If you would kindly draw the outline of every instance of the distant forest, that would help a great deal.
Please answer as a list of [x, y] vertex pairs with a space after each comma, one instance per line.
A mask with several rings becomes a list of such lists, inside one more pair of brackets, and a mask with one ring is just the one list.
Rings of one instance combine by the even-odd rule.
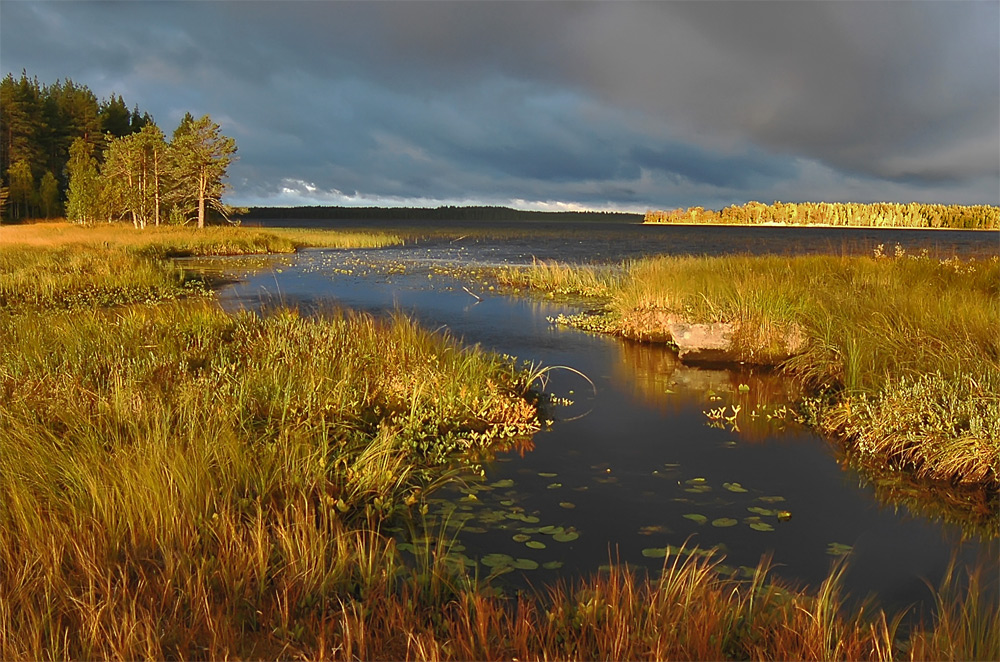
[[648, 223], [746, 224], [821, 225], [852, 227], [887, 227], [977, 229], [1000, 229], [1000, 207], [985, 205], [968, 206], [912, 203], [905, 204], [895, 203], [776, 203], [769, 205], [758, 202], [750, 202], [742, 206], [731, 206], [718, 211], [695, 207], [670, 211], [648, 211], [643, 219]]
[[338, 220], [347, 221], [384, 220], [395, 221], [456, 221], [474, 223], [482, 223], [516, 221], [626, 222], [637, 223], [643, 221], [643, 215], [636, 213], [585, 211], [568, 211], [556, 212], [519, 210], [500, 206], [442, 206], [434, 208], [423, 208], [401, 207], [395, 208], [373, 207], [306, 206], [293, 208], [270, 207], [250, 208], [249, 212], [243, 216], [243, 220], [248, 222], [278, 219]]

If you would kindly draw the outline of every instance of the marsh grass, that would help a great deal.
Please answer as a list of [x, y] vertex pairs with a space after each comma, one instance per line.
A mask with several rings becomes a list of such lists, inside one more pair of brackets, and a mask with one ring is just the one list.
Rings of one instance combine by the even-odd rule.
[[199, 231], [183, 227], [163, 227], [140, 230], [121, 225], [102, 225], [87, 227], [65, 223], [47, 223], [30, 225], [0, 227], [0, 308], [68, 308], [157, 302], [195, 295], [210, 295], [210, 283], [205, 277], [189, 271], [165, 258], [195, 256], [288, 253], [307, 246], [368, 248], [400, 243], [401, 239], [392, 235], [277, 229], [267, 232], [228, 226], [207, 228]]
[[307, 319], [285, 310], [264, 318], [247, 313], [232, 317], [206, 303], [186, 302], [118, 309], [0, 315], [0, 393], [3, 401], [0, 446], [0, 633], [0, 658], [217, 657], [220, 653], [253, 655], [235, 643], [264, 628], [263, 640], [296, 637], [299, 610], [328, 606], [329, 600], [354, 598], [403, 571], [389, 539], [379, 534], [380, 524], [418, 507], [439, 470], [464, 452], [538, 430], [537, 413], [529, 388], [534, 376], [486, 354], [418, 329], [404, 317], [381, 323], [360, 314]]
[[567, 320], [589, 329], [649, 338], [665, 335], [655, 327], [671, 316], [693, 322], [725, 322], [735, 324], [734, 340], [749, 361], [754, 355], [766, 355], [791, 334], [802, 334], [802, 350], [784, 363], [783, 369], [818, 396], [808, 402], [813, 425], [847, 440], [856, 458], [878, 470], [908, 470], [922, 477], [988, 486], [994, 493], [1000, 485], [1000, 346], [1000, 260], [936, 260], [923, 255], [908, 255], [898, 247], [894, 256], [795, 256], [658, 257], [623, 264], [620, 276], [593, 267], [541, 264], [513, 275], [509, 269], [498, 276], [502, 283], [549, 292], [569, 292], [596, 297], [607, 305], [605, 314]]

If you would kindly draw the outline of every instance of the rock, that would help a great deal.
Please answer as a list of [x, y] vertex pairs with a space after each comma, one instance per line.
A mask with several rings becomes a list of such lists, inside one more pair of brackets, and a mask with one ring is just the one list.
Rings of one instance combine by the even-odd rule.
[[777, 365], [804, 350], [807, 340], [803, 330], [796, 324], [790, 324], [785, 327], [742, 325], [736, 322], [692, 323], [677, 315], [663, 310], [647, 309], [633, 311], [625, 315], [616, 324], [616, 333], [624, 337], [647, 342], [672, 342], [677, 346], [679, 359], [686, 364], [732, 364], [745, 363], [759, 365]]
[[743, 360], [746, 353], [733, 346], [734, 325], [730, 323], [715, 323], [695, 324], [675, 321], [666, 325], [673, 342], [677, 345], [679, 359], [686, 363], [737, 363]]

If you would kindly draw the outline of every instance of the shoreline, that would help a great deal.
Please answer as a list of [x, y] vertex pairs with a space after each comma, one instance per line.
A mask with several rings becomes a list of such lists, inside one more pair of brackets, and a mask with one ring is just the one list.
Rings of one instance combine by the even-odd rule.
[[650, 226], [717, 227], [727, 227], [750, 228], [754, 227], [775, 228], [812, 228], [858, 230], [919, 230], [969, 232], [994, 232], [1000, 234], [1000, 228], [961, 228], [905, 226], [840, 225], [816, 223], [801, 224], [795, 223], [707, 223], [685, 222], [669, 223], [650, 221], [643, 221], [637, 225]]

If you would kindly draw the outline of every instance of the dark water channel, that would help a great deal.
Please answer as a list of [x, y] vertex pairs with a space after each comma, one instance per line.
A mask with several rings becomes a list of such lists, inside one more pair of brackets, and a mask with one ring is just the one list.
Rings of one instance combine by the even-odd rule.
[[[220, 293], [224, 306], [235, 308], [285, 303], [307, 309], [341, 307], [381, 314], [403, 311], [430, 329], [444, 329], [462, 341], [543, 365], [572, 367], [550, 372], [549, 390], [574, 402], [555, 411], [556, 423], [534, 437], [528, 449], [504, 453], [485, 465], [485, 478], [467, 488], [440, 492], [428, 515], [457, 540], [457, 552], [478, 562], [480, 576], [511, 563], [520, 568], [504, 579], [539, 585], [558, 577], [592, 572], [612, 559], [656, 570], [662, 566], [664, 548], [683, 545], [721, 546], [734, 573], [771, 553], [780, 577], [817, 586], [838, 556], [851, 552], [845, 587], [856, 597], [876, 593], [881, 604], [894, 609], [929, 598], [925, 580], [936, 584], [954, 554], [962, 561], [998, 567], [998, 541], [963, 540], [961, 529], [881, 503], [853, 470], [842, 468], [836, 449], [781, 415], [788, 396], [776, 375], [749, 371], [701, 370], [679, 365], [671, 351], [554, 326], [546, 317], [580, 311], [578, 306], [491, 293], [486, 283], [468, 283], [440, 274], [445, 264], [524, 264], [534, 257], [572, 261], [613, 261], [648, 253], [707, 252], [693, 244], [715, 247], [712, 252], [745, 252], [748, 246], [764, 246], [776, 236], [722, 240], [680, 236], [611, 241], [609, 235], [575, 229], [575, 233], [512, 239], [431, 239], [402, 247], [357, 251], [312, 250], [272, 260], [266, 269], [241, 269], [239, 260], [211, 262], [242, 277]], [[996, 254], [998, 234], [958, 233], [958, 239], [928, 232], [933, 242], [922, 245], [972, 256]], [[821, 236], [816, 247], [801, 237], [780, 245], [782, 252], [825, 252], [836, 240]], [[735, 407], [741, 410], [731, 423], [705, 414]], [[911, 251], [920, 250], [912, 230], [901, 232]], [[859, 253], [868, 237], [852, 236]], [[479, 301], [461, 288], [465, 285], [480, 297]], [[897, 239], [879, 239], [891, 247]]]

